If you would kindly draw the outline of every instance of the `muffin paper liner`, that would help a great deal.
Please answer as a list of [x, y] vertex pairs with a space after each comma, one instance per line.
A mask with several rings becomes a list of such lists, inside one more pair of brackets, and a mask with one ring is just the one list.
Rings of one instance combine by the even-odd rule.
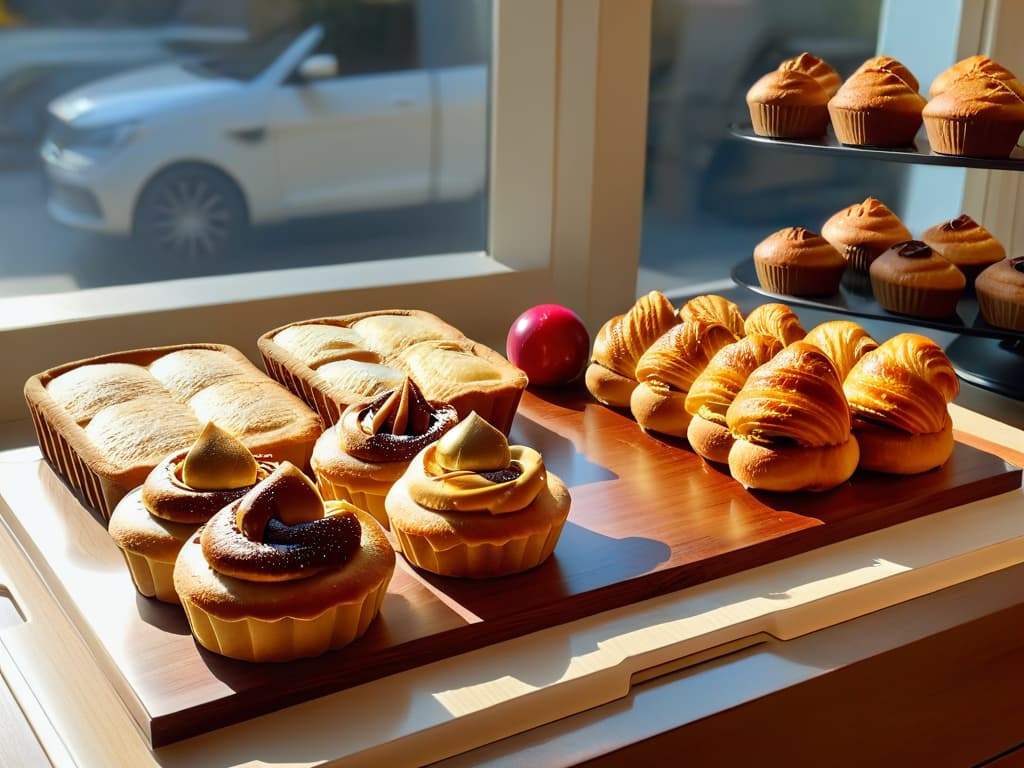
[[389, 528], [389, 520], [385, 509], [384, 500], [387, 494], [375, 494], [357, 491], [343, 484], [334, 482], [319, 473], [316, 473], [316, 484], [324, 501], [331, 500], [346, 501], [363, 510], [369, 512], [387, 531]]
[[1002, 299], [994, 298], [983, 293], [979, 292], [977, 296], [980, 311], [984, 319], [991, 325], [1005, 329], [1024, 332], [1024, 303], [1007, 301]]
[[799, 106], [761, 103], [752, 103], [748, 105], [750, 113], [752, 126], [755, 133], [762, 136], [777, 138], [808, 138], [824, 136], [828, 122], [828, 112], [825, 105], [815, 106]]
[[909, 285], [903, 285], [872, 279], [872, 288], [876, 300], [885, 309], [900, 314], [925, 318], [946, 318], [955, 315], [958, 301], [962, 291], [956, 290], [925, 288]]
[[933, 151], [942, 154], [976, 157], [1005, 158], [1011, 154], [1024, 128], [1024, 124], [1001, 121], [972, 119], [968, 120], [944, 118], [926, 117], [923, 122]]

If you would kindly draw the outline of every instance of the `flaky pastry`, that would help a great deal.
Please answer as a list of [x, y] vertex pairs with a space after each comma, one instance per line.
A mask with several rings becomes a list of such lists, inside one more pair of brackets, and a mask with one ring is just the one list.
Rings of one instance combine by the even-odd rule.
[[878, 343], [872, 338], [862, 326], [850, 320], [836, 320], [822, 323], [815, 327], [805, 336], [804, 341], [813, 345], [824, 351], [836, 367], [840, 380], [844, 380], [852, 367], [866, 353], [878, 347]]
[[713, 294], [705, 294], [693, 298], [688, 301], [679, 309], [678, 314], [681, 321], [701, 320], [720, 323], [728, 328], [737, 337], [742, 337], [744, 333], [744, 319], [740, 308], [733, 302], [721, 296]]
[[803, 339], [806, 333], [797, 316], [787, 305], [781, 303], [774, 302], [763, 304], [752, 310], [745, 320], [744, 331], [746, 335], [759, 334], [771, 336], [777, 339], [783, 346], [787, 346], [793, 342]]

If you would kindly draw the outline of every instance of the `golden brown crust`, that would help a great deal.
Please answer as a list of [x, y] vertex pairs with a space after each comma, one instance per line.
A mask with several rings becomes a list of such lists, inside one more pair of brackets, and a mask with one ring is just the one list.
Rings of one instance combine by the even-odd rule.
[[998, 327], [1013, 330], [1024, 331], [1024, 256], [1011, 259], [1005, 259], [983, 270], [977, 278], [975, 287], [981, 313], [987, 322]]
[[645, 431], [680, 437], [685, 437], [691, 417], [685, 406], [687, 392], [648, 382], [640, 382], [632, 392], [629, 406], [630, 411], [638, 425]]
[[910, 434], [904, 431], [868, 422], [855, 421], [854, 433], [860, 446], [861, 454], [859, 468], [891, 474], [915, 474], [939, 467], [949, 459], [954, 449], [954, 440], [951, 420], [947, 412], [943, 426], [939, 431], [923, 434]]
[[971, 78], [983, 75], [1002, 81], [1008, 88], [1019, 96], [1024, 98], [1024, 86], [1011, 71], [985, 55], [973, 55], [960, 60], [936, 76], [929, 88], [928, 94], [930, 98], [934, 98], [949, 88], [954, 82], [963, 78]]
[[829, 94], [818, 80], [800, 71], [778, 69], [762, 76], [747, 92], [746, 101], [753, 131], [758, 135], [779, 138], [817, 137], [824, 135], [828, 121], [827, 103]]
[[885, 55], [880, 55], [869, 58], [865, 61], [855, 70], [854, 74], [870, 69], [886, 71], [895, 75], [908, 85], [915, 92], [919, 91], [919, 82], [907, 67], [895, 58]]
[[596, 362], [591, 362], [586, 369], [584, 379], [586, 388], [594, 398], [603, 404], [618, 408], [629, 408], [631, 395], [639, 383], [634, 378], [622, 375]]
[[746, 335], [762, 334], [773, 337], [779, 341], [784, 347], [796, 341], [803, 339], [806, 333], [796, 314], [791, 308], [784, 304], [776, 302], [771, 302], [761, 305], [751, 311], [745, 320], [744, 329]]
[[922, 111], [927, 101], [897, 75], [884, 69], [867, 68], [851, 75], [829, 101], [828, 109], [836, 137], [843, 144], [859, 146], [864, 145], [893, 146], [910, 144], [922, 123]]
[[785, 348], [769, 361], [752, 372], [727, 410], [727, 425], [734, 436], [743, 440], [765, 444], [795, 443], [801, 446], [832, 446], [845, 443], [850, 433], [850, 411], [834, 364], [820, 349], [803, 341], [798, 341]]
[[177, 522], [153, 516], [147, 508], [142, 499], [142, 487], [137, 487], [124, 496], [114, 509], [108, 524], [108, 531], [111, 537], [120, 548], [162, 562], [173, 563], [183, 543], [198, 530], [200, 523], [187, 523]]
[[748, 488], [784, 492], [829, 490], [847, 481], [857, 469], [860, 453], [857, 439], [852, 435], [842, 444], [814, 447], [806, 447], [794, 445], [759, 445], [743, 440], [736, 440], [729, 452], [728, 462], [731, 474], [736, 480]]
[[701, 320], [708, 322], [716, 322], [725, 326], [737, 337], [744, 336], [744, 321], [742, 313], [738, 305], [722, 296], [711, 294], [707, 294], [694, 297], [688, 301], [678, 311], [678, 316], [682, 322]]
[[812, 344], [822, 350], [832, 361], [836, 368], [840, 381], [843, 381], [856, 362], [867, 353], [877, 348], [879, 344], [858, 323], [847, 320], [836, 320], [822, 323], [811, 330], [804, 339], [805, 342]]
[[891, 311], [921, 317], [947, 317], [955, 312], [958, 299], [966, 286], [966, 279], [963, 273], [950, 262], [939, 255], [923, 242], [913, 240], [894, 245], [879, 256], [870, 266], [869, 273], [873, 293], [880, 306]]
[[1005, 248], [989, 231], [968, 215], [964, 214], [954, 219], [931, 226], [922, 232], [919, 239], [927, 244], [944, 258], [951, 262], [964, 273], [970, 282], [986, 267], [1000, 261], [1006, 257]]
[[802, 227], [786, 227], [766, 237], [755, 246], [753, 253], [755, 268], [761, 286], [771, 292], [800, 296], [829, 295], [837, 292], [842, 275], [846, 267], [846, 260], [825, 238]]
[[725, 426], [727, 410], [746, 381], [751, 372], [771, 359], [783, 349], [783, 344], [773, 336], [754, 333], [721, 348], [709, 362], [690, 387], [686, 397], [686, 408], [688, 412]]
[[[230, 431], [254, 453], [267, 454], [305, 466], [323, 424], [304, 403], [268, 377], [237, 350], [224, 345], [196, 344], [170, 347], [156, 347], [110, 354], [57, 366], [28, 379], [24, 394], [34, 417], [43, 450], [60, 472], [85, 491], [90, 502], [107, 516], [125, 492], [141, 484], [149, 472], [170, 453], [193, 444], [207, 421], [215, 421]], [[209, 372], [209, 382], [203, 385], [204, 370]]]
[[851, 267], [864, 272], [875, 258], [894, 244], [912, 239], [910, 231], [891, 210], [876, 198], [868, 197], [862, 203], [857, 203], [839, 211], [829, 218], [822, 227], [822, 236], [846, 258]]
[[806, 73], [796, 70], [778, 69], [767, 73], [757, 80], [748, 90], [746, 97], [747, 103], [772, 103], [793, 106], [822, 106], [828, 101], [829, 94], [818, 80]]
[[696, 415], [694, 415], [688, 425], [686, 437], [692, 449], [705, 460], [718, 463], [727, 464], [730, 450], [735, 440], [726, 426], [713, 422]]
[[808, 75], [815, 79], [822, 87], [830, 98], [841, 85], [842, 80], [837, 71], [825, 61], [808, 52], [803, 52], [797, 56], [784, 60], [777, 69], [784, 71], [793, 71]]
[[891, 338], [859, 360], [845, 380], [843, 390], [855, 417], [913, 434], [926, 434], [940, 431], [948, 415], [947, 404], [955, 399], [959, 391], [959, 381], [950, 361], [940, 346], [929, 338], [914, 333], [903, 333]]

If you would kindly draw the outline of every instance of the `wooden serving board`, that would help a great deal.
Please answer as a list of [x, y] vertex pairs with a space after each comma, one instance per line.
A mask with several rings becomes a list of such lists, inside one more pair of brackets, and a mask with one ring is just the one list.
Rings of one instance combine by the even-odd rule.
[[539, 448], [549, 468], [565, 480], [574, 496], [569, 519], [552, 559], [529, 573], [486, 581], [458, 580], [416, 573], [401, 557], [380, 615], [361, 641], [318, 658], [278, 664], [251, 664], [219, 657], [196, 646], [181, 609], [139, 596], [100, 518], [84, 506], [47, 463], [33, 455], [21, 463], [0, 464], [0, 512], [81, 634], [154, 748], [280, 708], [490, 644], [761, 565], [899, 522], [1020, 488], [1021, 470], [988, 453], [958, 442], [951, 460], [941, 469], [905, 479], [860, 472], [845, 486], [819, 495], [747, 492], [721, 468], [704, 463], [681, 442], [645, 435], [628, 415], [594, 403], [584, 392], [526, 392], [512, 431], [512, 441]]

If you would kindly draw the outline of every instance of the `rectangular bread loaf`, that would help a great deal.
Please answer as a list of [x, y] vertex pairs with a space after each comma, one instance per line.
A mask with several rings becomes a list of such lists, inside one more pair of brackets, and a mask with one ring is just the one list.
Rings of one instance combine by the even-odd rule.
[[507, 434], [527, 382], [526, 375], [491, 348], [467, 338], [461, 331], [431, 313], [418, 310], [393, 309], [300, 321], [268, 331], [259, 338], [258, 345], [268, 373], [301, 397], [320, 414], [327, 426], [333, 425], [347, 406], [365, 401], [411, 377], [428, 400], [452, 404], [462, 418], [473, 410]]
[[253, 452], [306, 467], [315, 441], [323, 429], [322, 420], [306, 404], [255, 366], [238, 350], [227, 345], [193, 344], [119, 352], [59, 365], [29, 378], [23, 388], [40, 446], [47, 459], [106, 519], [124, 493], [141, 484], [150, 470], [170, 453], [191, 445], [209, 420], [237, 436]]

